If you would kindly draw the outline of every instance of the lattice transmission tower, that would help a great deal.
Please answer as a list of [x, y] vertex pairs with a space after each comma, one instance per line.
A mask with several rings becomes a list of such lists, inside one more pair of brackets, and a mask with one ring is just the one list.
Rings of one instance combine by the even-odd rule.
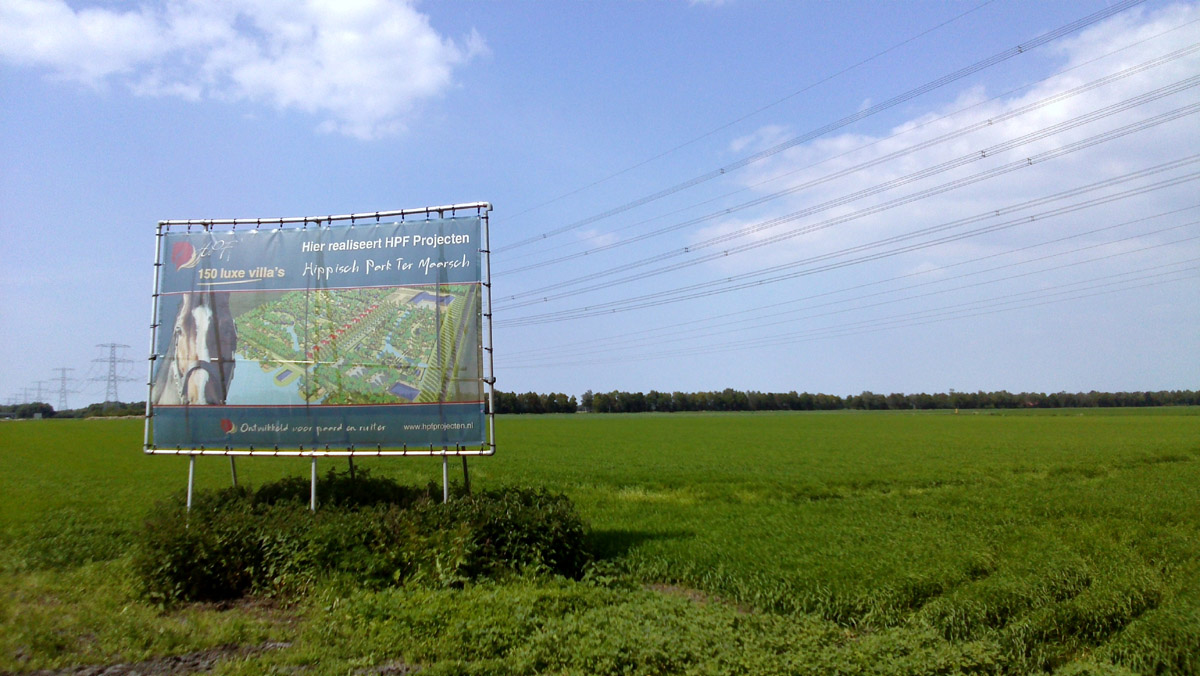
[[136, 380], [135, 378], [117, 375], [117, 365], [126, 363], [133, 364], [133, 360], [117, 357], [117, 349], [128, 349], [131, 346], [113, 343], [99, 344], [95, 347], [108, 348], [110, 356], [93, 359], [92, 362], [108, 363], [108, 376], [96, 376], [90, 380], [97, 381], [106, 381], [105, 403], [119, 402], [118, 387], [119, 382], [128, 382]]
[[74, 370], [73, 368], [59, 367], [60, 368], [51, 369], [59, 374], [58, 379], [60, 385], [58, 391], [58, 410], [60, 411], [68, 409], [67, 394], [78, 393], [78, 390], [68, 390], [68, 383], [69, 379], [67, 373]]

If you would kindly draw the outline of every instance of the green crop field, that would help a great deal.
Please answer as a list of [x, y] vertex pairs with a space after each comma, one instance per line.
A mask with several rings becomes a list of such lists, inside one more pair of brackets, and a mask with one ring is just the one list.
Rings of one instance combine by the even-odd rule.
[[[473, 486], [532, 485], [567, 494], [591, 526], [600, 561], [581, 582], [531, 575], [451, 589], [417, 585], [371, 591], [332, 583], [300, 597], [157, 608], [140, 599], [129, 552], [152, 505], [185, 489], [187, 460], [141, 455], [141, 420], [56, 420], [0, 423], [0, 673], [131, 662], [206, 652], [218, 673], [627, 674], [946, 674], [1091, 673], [1200, 674], [1200, 409], [1013, 411], [521, 416], [498, 418], [498, 455], [470, 461]], [[415, 485], [440, 479], [440, 460], [360, 458], [356, 466]], [[239, 480], [252, 485], [309, 472], [307, 459], [239, 459]], [[229, 461], [203, 457], [196, 462], [198, 488], [229, 485]], [[346, 461], [320, 460], [320, 469], [344, 468]], [[462, 478], [455, 459], [451, 479]]]

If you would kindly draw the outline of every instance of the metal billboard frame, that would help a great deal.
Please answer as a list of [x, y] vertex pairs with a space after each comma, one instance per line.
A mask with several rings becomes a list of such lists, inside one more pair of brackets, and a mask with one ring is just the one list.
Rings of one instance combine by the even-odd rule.
[[[230, 459], [233, 485], [237, 486], [236, 457], [306, 457], [312, 460], [312, 509], [316, 508], [317, 459], [323, 457], [347, 457], [352, 471], [354, 457], [442, 457], [443, 497], [448, 500], [448, 480], [447, 459], [451, 456], [462, 456], [464, 475], [469, 489], [466, 461], [469, 456], [492, 456], [496, 450], [495, 423], [495, 392], [489, 216], [493, 208], [490, 202], [466, 203], [408, 209], [318, 216], [296, 217], [164, 220], [157, 223], [148, 367], [143, 453], [150, 455], [189, 456], [187, 504], [191, 506], [195, 460], [197, 456], [224, 456]], [[150, 443], [153, 424], [153, 391], [158, 354], [160, 278], [162, 266], [162, 238], [174, 227], [201, 228], [207, 232], [227, 225], [233, 233], [240, 227], [326, 227], [348, 221], [352, 227], [358, 221], [379, 221], [383, 218], [399, 218], [402, 223], [407, 216], [444, 217], [473, 212], [481, 219], [482, 241], [480, 245], [482, 268], [480, 285], [483, 289], [481, 314], [486, 326], [480, 332], [481, 351], [485, 372], [479, 380], [486, 386], [487, 436], [481, 447], [443, 446], [384, 448], [380, 443], [373, 448], [351, 446], [345, 449], [328, 447], [271, 449], [238, 448], [231, 446], [219, 448], [160, 448]]]

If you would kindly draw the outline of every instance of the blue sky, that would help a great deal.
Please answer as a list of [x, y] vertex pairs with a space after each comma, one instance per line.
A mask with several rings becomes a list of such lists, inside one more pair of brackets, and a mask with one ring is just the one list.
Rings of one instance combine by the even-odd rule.
[[[65, 366], [80, 380], [105, 375], [100, 343], [125, 343], [121, 399], [143, 399], [150, 321], [154, 226], [159, 219], [294, 216], [371, 211], [477, 201], [493, 202], [497, 387], [520, 391], [757, 389], [767, 391], [1132, 390], [1200, 388], [1200, 205], [1197, 114], [1200, 50], [1200, 5], [1147, 1], [880, 111], [873, 107], [1116, 4], [1109, 2], [698, 2], [538, 3], [516, 2], [78, 2], [13, 0], [0, 7], [0, 352], [0, 402], [22, 397]], [[68, 400], [73, 407], [104, 398], [104, 382], [81, 380]], [[810, 133], [861, 111], [873, 113], [819, 135]], [[58, 404], [58, 381], [43, 383], [43, 399]]]

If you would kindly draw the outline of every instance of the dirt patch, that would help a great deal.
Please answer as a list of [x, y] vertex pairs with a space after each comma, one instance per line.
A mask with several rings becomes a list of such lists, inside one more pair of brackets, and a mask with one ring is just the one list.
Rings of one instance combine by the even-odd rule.
[[740, 614], [750, 614], [755, 611], [752, 607], [723, 599], [693, 588], [667, 584], [657, 583], [645, 585], [646, 589], [665, 595], [681, 597], [700, 605], [705, 605], [712, 603], [734, 608]]
[[361, 669], [353, 673], [362, 676], [405, 676], [418, 673], [420, 667], [408, 664], [402, 661], [396, 660], [365, 669]]
[[249, 656], [289, 647], [290, 643], [266, 643], [259, 646], [226, 646], [180, 655], [159, 658], [133, 663], [121, 663], [105, 665], [85, 665], [53, 670], [44, 670], [29, 672], [24, 676], [168, 676], [209, 672], [221, 661], [232, 658]]

